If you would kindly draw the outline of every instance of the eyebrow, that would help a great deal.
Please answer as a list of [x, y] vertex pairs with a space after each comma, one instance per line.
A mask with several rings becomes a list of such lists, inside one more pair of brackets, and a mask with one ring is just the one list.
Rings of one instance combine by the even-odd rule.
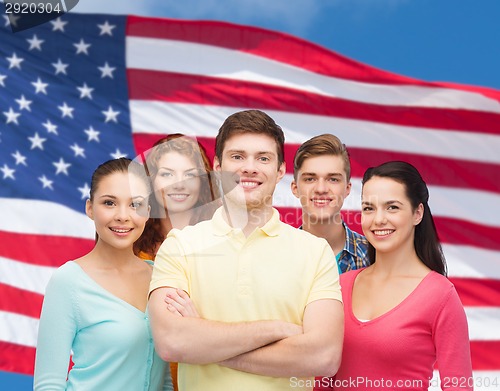
[[[163, 166], [158, 168], [158, 171], [162, 169], [170, 171], [175, 171], [174, 169], [167, 167], [163, 167]], [[184, 172], [195, 171], [199, 171], [199, 168], [195, 167], [192, 168], [184, 171]]]
[[[100, 195], [99, 199], [106, 198], [117, 199], [117, 197], [113, 195], [109, 195], [105, 194], [101, 196]], [[147, 197], [140, 195], [135, 195], [137, 196], [132, 196], [131, 199], [136, 199], [140, 198], [142, 199], [146, 199]]]
[[[384, 203], [384, 205], [398, 204], [403, 205], [403, 203], [397, 200], [389, 200]], [[373, 204], [372, 202], [368, 201], [362, 201], [362, 204], [369, 205]]]
[[[314, 172], [304, 172], [299, 175], [303, 176], [318, 176], [318, 174]], [[342, 176], [342, 173], [328, 173], [325, 175], [329, 177], [332, 176]]]
[[[248, 151], [242, 150], [232, 149], [234, 150], [226, 150], [225, 153], [236, 153], [245, 154], [249, 154]], [[277, 154], [276, 152], [272, 151], [260, 151], [256, 152], [257, 155], [270, 154], [276, 156]]]

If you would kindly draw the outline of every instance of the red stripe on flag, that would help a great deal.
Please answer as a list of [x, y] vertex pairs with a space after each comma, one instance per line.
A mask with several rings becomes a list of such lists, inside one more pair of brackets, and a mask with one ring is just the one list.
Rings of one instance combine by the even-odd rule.
[[273, 86], [268, 84], [197, 75], [134, 69], [129, 68], [127, 72], [129, 83], [129, 97], [134, 100], [149, 100], [169, 102], [232, 107], [249, 107], [265, 110], [277, 110], [287, 112], [343, 118], [384, 123], [402, 126], [409, 126], [445, 130], [481, 132], [487, 134], [500, 134], [500, 126], [492, 127], [492, 123], [500, 123], [500, 114], [464, 110], [422, 107], [412, 107], [370, 104], [331, 97], [284, 87]]
[[165, 39], [183, 41], [215, 46], [253, 54], [328, 76], [359, 81], [374, 84], [399, 85], [407, 84], [411, 85], [448, 88], [480, 93], [500, 102], [500, 95], [498, 91], [489, 88], [473, 86], [468, 86], [452, 83], [431, 83], [384, 71], [348, 58], [316, 44], [288, 34], [264, 29], [252, 26], [243, 26], [225, 22], [205, 21], [191, 21], [130, 16], [127, 19], [126, 36]]
[[475, 190], [480, 190], [500, 193], [500, 183], [497, 179], [500, 168], [500, 164], [494, 164], [463, 160], [398, 152], [358, 148], [347, 147], [350, 155], [352, 176], [361, 178], [368, 167], [376, 166], [385, 162], [394, 160], [405, 161], [415, 166], [419, 171], [427, 184], [458, 188], [469, 188]]
[[0, 371], [12, 372], [30, 375], [33, 375], [34, 368], [35, 348], [0, 341], [0, 363]]
[[460, 278], [450, 278], [450, 280], [454, 285], [464, 306], [477, 306], [484, 307], [493, 306], [500, 307], [500, 280], [486, 279]]
[[43, 295], [21, 289], [0, 283], [0, 311], [10, 312], [28, 316], [35, 318], [39, 318], [43, 301]]
[[88, 239], [45, 235], [24, 234], [2, 231], [0, 231], [0, 243], [8, 243], [8, 245], [0, 247], [0, 256], [36, 265], [57, 267], [69, 260], [78, 258], [88, 252], [93, 248], [94, 242]]
[[470, 345], [471, 349], [472, 362], [473, 366], [473, 370], [495, 370], [497, 371], [500, 367], [500, 341], [471, 341]]
[[[497, 180], [497, 175], [500, 170], [500, 165], [431, 156], [420, 155], [398, 152], [348, 147], [350, 156], [352, 177], [361, 178], [367, 168], [392, 160], [402, 160], [412, 164], [419, 170], [426, 183], [430, 185], [437, 185], [445, 187], [464, 188], [500, 193], [500, 184]], [[154, 143], [165, 135], [138, 133], [133, 136], [137, 154], [147, 151]], [[285, 147], [285, 157], [287, 172], [293, 174], [293, 159], [299, 145], [288, 143]], [[203, 137], [196, 138], [205, 148], [210, 158], [213, 158], [215, 147], [215, 138]]]

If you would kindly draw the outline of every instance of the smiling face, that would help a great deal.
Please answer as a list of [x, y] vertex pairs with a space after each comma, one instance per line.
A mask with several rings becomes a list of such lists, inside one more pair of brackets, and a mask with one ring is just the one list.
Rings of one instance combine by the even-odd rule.
[[345, 198], [349, 195], [352, 183], [348, 182], [343, 160], [340, 156], [332, 155], [321, 155], [305, 159], [297, 174], [297, 179], [292, 182], [291, 186], [293, 194], [300, 200], [302, 206], [303, 218], [308, 220], [311, 223], [326, 223], [332, 221], [339, 213]]
[[278, 166], [278, 154], [276, 141], [266, 134], [242, 133], [233, 135], [225, 141], [221, 162], [216, 156], [214, 160], [214, 169], [222, 174], [222, 186], [226, 199], [239, 206], [245, 205], [248, 209], [258, 209], [272, 206], [272, 196], [277, 183], [282, 179], [285, 173], [285, 167], [284, 163]]
[[419, 224], [423, 216], [423, 205], [421, 204], [414, 210], [406, 194], [406, 189], [404, 185], [392, 179], [374, 176], [364, 184], [362, 192], [362, 216], [361, 223], [364, 235], [373, 246], [378, 253], [393, 253], [399, 251], [412, 251], [414, 247], [414, 242], [415, 226]]
[[143, 231], [146, 222], [149, 216], [148, 195], [148, 188], [144, 180], [133, 174], [121, 172], [116, 172], [101, 178], [93, 196], [93, 201], [87, 200], [86, 213], [94, 222], [100, 245], [107, 245], [117, 249], [132, 248], [133, 243], [139, 238]]
[[153, 184], [157, 202], [168, 210], [169, 214], [190, 212], [196, 205], [199, 198], [201, 185], [200, 174], [199, 170], [190, 158], [177, 152], [172, 151], [164, 154], [159, 159], [157, 164], [158, 170], [155, 176]]

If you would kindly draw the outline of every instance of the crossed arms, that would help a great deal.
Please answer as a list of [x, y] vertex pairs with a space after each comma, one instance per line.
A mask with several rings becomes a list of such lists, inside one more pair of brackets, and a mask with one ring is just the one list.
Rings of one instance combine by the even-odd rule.
[[278, 320], [268, 320], [230, 323], [207, 320], [194, 316], [180, 316], [166, 309], [165, 298], [178, 296], [184, 294], [173, 288], [164, 287], [152, 291], [148, 305], [155, 347], [161, 358], [167, 361], [175, 361], [193, 364], [203, 364], [214, 363], [238, 370], [267, 376], [284, 377], [290, 376], [307, 377], [326, 374], [334, 376], [340, 363], [343, 335], [343, 309], [340, 301], [329, 299], [316, 300], [307, 305], [304, 314], [302, 326]]

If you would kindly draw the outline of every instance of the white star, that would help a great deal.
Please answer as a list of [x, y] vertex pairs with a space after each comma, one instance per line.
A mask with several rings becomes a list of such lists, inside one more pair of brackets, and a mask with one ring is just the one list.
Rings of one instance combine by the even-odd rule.
[[67, 21], [63, 21], [59, 18], [58, 18], [54, 21], [49, 22], [53, 25], [53, 27], [52, 31], [56, 31], [59, 30], [62, 32], [64, 32], [64, 26], [68, 23]]
[[27, 39], [27, 40], [30, 44], [29, 50], [32, 51], [30, 50], [36, 49], [40, 51], [42, 50], [41, 45], [44, 41], [44, 40], [37, 39], [39, 38], [35, 34], [32, 39]]
[[64, 158], [59, 158], [61, 159], [57, 162], [53, 162], [52, 164], [56, 167], [56, 175], [63, 173], [66, 175], [68, 175], [68, 169], [71, 165], [70, 163], [66, 163], [63, 159]]
[[73, 44], [77, 49], [76, 54], [84, 53], [84, 54], [88, 55], [88, 48], [92, 45], [90, 44], [84, 43], [86, 42], [82, 38], [79, 43], [75, 44]]
[[116, 117], [117, 117], [120, 112], [118, 111], [113, 111], [112, 107], [110, 105], [107, 111], [102, 111], [106, 118], [105, 121], [106, 123], [110, 121], [112, 121], [116, 123], [118, 122]]
[[6, 58], [9, 63], [9, 69], [16, 68], [21, 69], [21, 67], [20, 65], [23, 60], [24, 62], [24, 59], [19, 57], [18, 58], [15, 52], [14, 52], [12, 56], [13, 57], [6, 57]]
[[13, 122], [17, 125], [19, 124], [17, 119], [21, 114], [13, 111], [12, 107], [10, 107], [8, 112], [3, 112], [3, 114], [7, 117], [6, 124]]
[[9, 178], [14, 179], [15, 179], [14, 175], [15, 171], [15, 169], [10, 169], [5, 163], [4, 166], [0, 168], [0, 172], [1, 170], [3, 173], [3, 179]]
[[58, 135], [57, 129], [57, 125], [51, 123], [50, 120], [47, 120], [46, 123], [41, 124], [47, 129], [48, 133], [53, 133], [56, 135]]
[[67, 75], [66, 68], [67, 68], [69, 64], [62, 63], [61, 59], [59, 58], [57, 63], [52, 63], [52, 67], [53, 65], [55, 68], [55, 74], [63, 73], [63, 74]]
[[70, 107], [64, 102], [62, 106], [58, 106], [58, 109], [61, 110], [62, 114], [62, 118], [66, 117], [67, 116], [71, 118], [74, 118], [73, 115], [74, 108]]
[[32, 82], [31, 84], [36, 88], [35, 92], [37, 95], [40, 91], [41, 92], [46, 95], [47, 95], [47, 93], [46, 89], [49, 84], [47, 83], [43, 83], [43, 82], [39, 77], [36, 82]]
[[5, 21], [5, 22], [4, 26], [7, 27], [11, 24], [15, 27], [17, 26], [17, 22], [20, 18], [20, 16], [17, 16], [13, 14], [10, 14], [10, 16], [5, 15], [1, 15], [4, 17]]
[[20, 153], [20, 152], [16, 150], [17, 151], [13, 154], [10, 155], [15, 158], [16, 162], [16, 165], [23, 164], [21, 165], [27, 166], [26, 159], [26, 157], [21, 154]]
[[6, 87], [5, 86], [4, 80], [8, 77], [5, 75], [0, 75], [0, 84], [2, 87]]
[[81, 193], [81, 199], [85, 199], [90, 197], [90, 188], [86, 182], [83, 187], [79, 187], [78, 189]]
[[92, 141], [93, 140], [99, 142], [100, 142], [99, 137], [100, 132], [95, 130], [94, 130], [92, 126], [90, 126], [89, 129], [83, 131], [87, 134], [88, 138], [88, 142]]
[[98, 26], [101, 31], [100, 30], [100, 35], [104, 35], [106, 34], [112, 36], [112, 30], [117, 26], [115, 25], [110, 25], [107, 20], [106, 20], [104, 24], [98, 24]]
[[90, 99], [92, 99], [92, 95], [91, 94], [94, 89], [87, 86], [85, 82], [84, 85], [81, 87], [77, 87], [77, 88], [80, 92], [80, 99], [87, 97]]
[[16, 99], [15, 101], [19, 104], [20, 110], [27, 109], [25, 110], [31, 111], [30, 106], [32, 103], [32, 101], [26, 100], [23, 94], [20, 99]]
[[101, 78], [108, 77], [113, 78], [113, 72], [117, 69], [114, 67], [110, 67], [108, 63], [106, 61], [103, 67], [98, 67], [98, 68], [101, 72]]
[[75, 157], [80, 156], [85, 158], [85, 152], [84, 148], [79, 147], [78, 144], [74, 143], [70, 148], [74, 151]]
[[127, 157], [127, 154], [123, 153], [117, 148], [115, 152], [110, 154], [110, 155], [113, 159], [117, 159], [121, 157]]
[[31, 142], [31, 150], [38, 148], [42, 150], [44, 150], [43, 144], [47, 139], [39, 137], [38, 133], [34, 133], [36, 134], [32, 137], [28, 137], [28, 138]]
[[44, 174], [42, 177], [38, 177], [38, 179], [42, 182], [43, 188], [48, 188], [52, 190], [53, 190], [52, 183], [53, 185], [53, 181], [49, 180]]

